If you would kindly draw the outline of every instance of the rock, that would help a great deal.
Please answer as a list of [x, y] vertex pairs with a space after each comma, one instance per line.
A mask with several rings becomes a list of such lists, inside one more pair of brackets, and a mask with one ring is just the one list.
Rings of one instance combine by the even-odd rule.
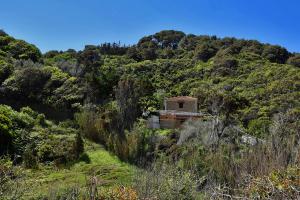
[[257, 144], [258, 142], [257, 138], [254, 137], [249, 135], [242, 135], [241, 140], [242, 143], [247, 144], [253, 146]]

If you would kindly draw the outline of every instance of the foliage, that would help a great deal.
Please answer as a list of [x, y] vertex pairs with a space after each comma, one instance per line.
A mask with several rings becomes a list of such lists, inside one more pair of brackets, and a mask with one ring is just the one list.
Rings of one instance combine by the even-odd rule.
[[139, 121], [133, 124], [131, 129], [121, 130], [117, 127], [117, 123], [120, 123], [118, 115], [119, 115], [118, 110], [112, 105], [108, 105], [103, 108], [99, 108], [98, 107], [98, 112], [94, 112], [97, 108], [85, 107], [81, 113], [77, 113], [75, 117], [79, 125], [84, 136], [92, 140], [97, 142], [101, 142], [107, 149], [119, 156], [122, 160], [129, 161], [133, 163], [143, 162], [146, 156], [147, 152], [153, 151], [153, 146], [151, 146], [151, 139], [154, 134], [154, 131], [148, 130], [145, 126], [145, 121]]
[[121, 129], [121, 131], [127, 129], [131, 129], [135, 121], [140, 114], [141, 109], [139, 106], [139, 97], [143, 95], [143, 82], [141, 81], [136, 80], [132, 77], [126, 77], [118, 83], [118, 87], [116, 91], [116, 98], [118, 106], [120, 116], [119, 117], [120, 123], [118, 123], [122, 126], [117, 127]]
[[217, 49], [216, 49], [212, 46], [206, 43], [203, 44], [199, 45], [198, 45], [195, 50], [195, 58], [203, 61], [206, 62], [217, 53]]
[[287, 63], [292, 65], [296, 67], [300, 67], [300, 55], [298, 54], [294, 56], [293, 56], [288, 59]]
[[101, 191], [99, 197], [100, 200], [137, 200], [138, 198], [138, 197], [135, 190], [129, 187], [115, 187], [110, 189]]
[[260, 118], [251, 120], [248, 125], [248, 129], [249, 133], [255, 136], [260, 137], [267, 135], [268, 135], [269, 130], [269, 126], [270, 126], [272, 122], [268, 118], [264, 117], [262, 117]]
[[12, 145], [13, 137], [13, 133], [11, 129], [12, 127], [12, 122], [9, 118], [2, 114], [0, 114], [0, 134], [1, 140], [0, 145], [1, 143], [1, 147], [0, 151], [2, 155], [5, 151], [10, 151], [10, 148], [11, 150], [13, 143]]
[[[201, 190], [206, 194], [207, 198], [215, 198], [236, 197], [245, 198], [245, 195], [253, 195], [249, 198], [253, 198], [258, 195], [262, 198], [268, 198], [262, 195], [280, 196], [282, 198], [286, 195], [287, 197], [297, 195], [297, 190], [286, 189], [281, 188], [282, 194], [277, 189], [270, 191], [272, 183], [265, 184], [267, 179], [265, 177], [277, 170], [285, 170], [292, 166], [299, 164], [299, 124], [297, 121], [299, 114], [294, 115], [294, 110], [284, 114], [280, 114], [275, 117], [270, 124], [270, 129], [271, 135], [263, 140], [257, 140], [257, 144], [244, 143], [242, 139], [245, 132], [229, 124], [223, 129], [224, 123], [219, 119], [206, 119], [202, 121], [189, 123], [181, 130], [179, 139], [165, 150], [167, 156], [176, 158], [170, 161], [182, 167], [193, 171], [198, 174], [202, 181], [200, 182]], [[281, 180], [291, 184], [294, 178], [291, 176]], [[295, 184], [294, 188], [300, 187]], [[251, 185], [252, 180], [255, 186]]]
[[38, 68], [25, 68], [17, 72], [14, 77], [14, 79], [10, 78], [8, 82], [7, 80], [4, 84], [7, 88], [17, 92], [19, 91], [23, 91], [23, 94], [30, 97], [31, 96], [39, 94], [48, 80], [51, 76], [51, 74]]
[[31, 184], [24, 180], [22, 169], [13, 166], [13, 162], [7, 157], [1, 157], [0, 162], [0, 191], [1, 199], [5, 200], [16, 199], [23, 199], [24, 195], [30, 188]]
[[[57, 199], [62, 198], [85, 199], [89, 199], [91, 189], [97, 187], [98, 197], [102, 196], [125, 195], [130, 194], [134, 197], [135, 193], [131, 186], [132, 178], [135, 171], [135, 167], [123, 162], [122, 162], [115, 156], [104, 150], [101, 145], [87, 141], [84, 143], [86, 154], [90, 161], [87, 163], [83, 161], [76, 162], [69, 166], [64, 167], [45, 164], [39, 164], [39, 169], [25, 169], [20, 166], [13, 166], [9, 158], [0, 160], [0, 174], [2, 175], [1, 170], [6, 170], [6, 177], [0, 176], [0, 182], [6, 184], [0, 184], [0, 193], [6, 195], [3, 197], [13, 197], [13, 195], [18, 195], [17, 199]], [[96, 181], [96, 185], [91, 183]]]
[[[297, 187], [293, 181], [299, 161], [299, 134], [300, 92], [298, 54], [292, 54], [282, 47], [248, 40], [225, 37], [188, 35], [180, 31], [166, 30], [141, 38], [136, 45], [127, 46], [116, 43], [105, 43], [98, 45], [87, 45], [83, 50], [51, 51], [42, 55], [36, 47], [21, 40], [15, 39], [0, 30], [0, 103], [12, 106], [0, 105], [0, 154], [9, 156], [15, 165], [31, 168], [27, 175], [41, 180], [41, 185], [69, 183], [53, 191], [53, 198], [79, 198], [83, 195], [97, 194], [100, 198], [123, 198], [125, 194], [134, 198], [183, 199], [195, 199], [195, 187], [208, 198], [233, 198], [241, 196], [246, 198], [293, 198], [295, 194], [292, 190]], [[207, 115], [200, 121], [186, 123], [181, 130], [148, 130], [145, 121], [140, 119], [142, 112], [162, 109], [164, 97], [177, 96], [191, 95], [198, 98], [199, 110]], [[134, 188], [117, 186], [101, 191], [95, 181], [104, 184], [129, 182], [130, 169], [101, 149], [100, 151], [89, 150], [84, 153], [84, 142], [83, 137], [103, 144], [106, 149], [118, 156], [122, 160], [137, 164], [143, 167], [157, 159], [157, 165], [143, 173], [141, 172]], [[79, 187], [71, 187], [77, 175], [80, 183]], [[271, 180], [274, 190], [270, 191], [267, 179]], [[41, 188], [41, 199], [46, 193], [45, 188]], [[89, 181], [84, 180], [86, 175], [93, 177]], [[245, 138], [254, 141], [250, 144]], [[10, 184], [13, 177], [8, 176]]]
[[262, 53], [262, 56], [269, 60], [269, 61], [274, 62], [281, 63], [285, 63], [289, 56], [289, 55], [288, 51], [284, 48], [279, 46], [271, 45], [267, 45], [264, 49]]
[[12, 156], [18, 156], [22, 158], [26, 167], [37, 168], [39, 162], [54, 161], [58, 163], [65, 163], [78, 159], [83, 150], [83, 145], [81, 137], [73, 128], [65, 128], [54, 125], [53, 123], [45, 119], [44, 114], [38, 114], [28, 107], [22, 108], [20, 112], [15, 111], [10, 107], [4, 105], [0, 105], [0, 113], [1, 147], [0, 151], [1, 155], [9, 154]]
[[13, 70], [11, 65], [9, 64], [5, 61], [0, 59], [0, 85], [1, 85], [3, 81], [7, 79], [11, 74]]
[[266, 176], [260, 177], [251, 177], [249, 181], [246, 182], [245, 187], [246, 196], [250, 198], [273, 199], [294, 199], [298, 197], [300, 193], [299, 188], [300, 190], [300, 185], [299, 181], [300, 171], [299, 167], [293, 166], [294, 167], [289, 167], [285, 170], [275, 170]]
[[137, 173], [139, 174], [136, 178], [134, 187], [140, 199], [178, 199], [182, 200], [187, 199], [195, 199], [196, 195], [195, 189], [196, 185], [195, 178], [190, 172], [179, 169], [174, 166], [169, 165], [165, 164], [158, 164], [158, 163], [144, 173]]
[[8, 54], [12, 55], [13, 58], [20, 59], [31, 59], [31, 60], [36, 62], [37, 61], [41, 58], [41, 53], [38, 48], [31, 44], [29, 44], [26, 42], [22, 40], [17, 40], [9, 36], [4, 34], [3, 36], [3, 33], [0, 37], [0, 50], [1, 50], [8, 53]]

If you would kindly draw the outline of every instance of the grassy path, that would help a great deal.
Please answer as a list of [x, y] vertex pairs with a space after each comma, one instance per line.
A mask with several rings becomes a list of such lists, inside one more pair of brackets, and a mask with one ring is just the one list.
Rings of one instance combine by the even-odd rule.
[[55, 191], [64, 190], [71, 187], [85, 187], [87, 182], [92, 176], [96, 176], [103, 186], [108, 187], [116, 185], [130, 185], [135, 171], [134, 167], [128, 164], [121, 161], [115, 156], [106, 151], [102, 146], [94, 143], [87, 143], [85, 147], [86, 152], [91, 162], [85, 162], [83, 161], [76, 163], [69, 168], [60, 169], [56, 169], [50, 166], [42, 166], [36, 170], [26, 170], [26, 182], [30, 187], [26, 195], [26, 196], [31, 197], [38, 197], [47, 194], [51, 193], [51, 191]]

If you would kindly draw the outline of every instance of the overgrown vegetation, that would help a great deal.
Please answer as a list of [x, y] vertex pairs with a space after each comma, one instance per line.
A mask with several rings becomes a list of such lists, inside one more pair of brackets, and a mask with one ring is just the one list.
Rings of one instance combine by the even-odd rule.
[[[285, 48], [252, 40], [206, 36], [187, 35], [179, 31], [167, 30], [141, 38], [136, 45], [126, 46], [119, 43], [106, 43], [98, 45], [87, 45], [81, 52], [70, 49], [66, 51], [50, 51], [43, 54], [33, 45], [7, 35], [4, 31], [0, 31], [0, 154], [2, 158], [0, 165], [0, 194], [7, 199], [37, 198], [56, 199], [152, 199], [186, 199], [209, 198], [213, 199], [250, 198], [294, 199], [300, 195], [299, 175], [300, 124], [300, 81], [299, 54], [288, 52]], [[189, 121], [179, 130], [149, 130], [142, 116], [143, 112], [161, 109], [164, 97], [190, 95], [198, 98], [200, 112], [206, 113], [205, 117], [198, 121]], [[140, 169], [136, 172], [139, 176], [132, 181], [134, 173], [131, 167], [117, 159], [136, 165]], [[49, 191], [45, 189], [52, 184], [62, 184], [63, 188], [53, 188]], [[40, 194], [35, 194], [30, 189], [31, 187], [39, 187]], [[87, 140], [102, 144], [105, 149], [100, 148]], [[117, 155], [118, 159], [108, 154], [105, 150]]]
[[67, 163], [77, 159], [83, 151], [83, 141], [78, 131], [71, 127], [63, 126], [67, 123], [61, 123], [57, 125], [50, 121], [46, 120], [44, 114], [38, 114], [28, 107], [23, 107], [19, 113], [8, 106], [2, 105], [1, 104], [0, 109], [1, 122], [0, 120], [1, 134], [1, 155], [10, 155], [12, 160], [13, 160], [17, 163], [24, 162], [25, 167], [36, 168], [39, 162], [44, 162], [53, 161], [59, 164]]

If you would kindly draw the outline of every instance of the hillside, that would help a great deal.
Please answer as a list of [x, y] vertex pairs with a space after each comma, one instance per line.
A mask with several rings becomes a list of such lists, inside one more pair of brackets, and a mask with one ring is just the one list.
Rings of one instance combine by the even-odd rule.
[[[164, 191], [170, 191], [169, 196], [160, 196], [154, 192], [156, 187], [165, 182], [147, 182], [141, 179], [132, 181], [127, 180], [134, 172], [121, 164], [117, 168], [122, 172], [109, 171], [105, 180], [116, 173], [115, 179], [132, 186], [135, 194], [142, 198], [155, 197], [162, 199], [188, 194], [192, 200], [196, 196], [206, 198], [215, 193], [216, 185], [220, 185], [217, 198], [223, 198], [227, 195], [243, 195], [275, 198], [280, 192], [267, 193], [269, 188], [263, 188], [258, 179], [263, 181], [265, 177], [284, 173], [296, 178], [299, 174], [300, 123], [300, 54], [290, 52], [281, 46], [261, 43], [254, 40], [188, 35], [180, 31], [167, 30], [141, 38], [136, 45], [128, 46], [117, 43], [106, 43], [98, 45], [86, 45], [83, 50], [51, 51], [42, 54], [37, 47], [22, 40], [16, 39], [0, 31], [0, 105], [0, 154], [5, 161], [10, 160], [28, 173], [42, 174], [33, 177], [42, 182], [45, 173], [49, 177], [60, 177], [66, 185], [75, 184], [76, 180], [67, 176], [77, 176], [80, 180], [79, 188], [84, 186], [83, 176], [104, 171], [107, 157], [100, 152], [93, 153], [83, 140], [89, 140], [98, 143], [124, 161], [144, 169], [142, 177], [151, 177], [151, 173], [161, 174], [166, 164], [169, 172], [164, 179], [174, 178], [170, 188], [165, 185]], [[146, 128], [142, 113], [147, 110], [151, 111], [161, 109], [164, 98], [173, 96], [196, 96], [199, 103], [199, 110], [211, 117], [195, 123], [189, 122], [181, 130], [151, 130]], [[281, 192], [291, 198], [298, 194], [300, 184], [287, 178], [288, 182]], [[241, 143], [241, 138], [244, 134], [263, 142], [253, 146]], [[178, 173], [186, 174], [185, 184], [180, 191], [171, 191], [172, 187], [177, 187]], [[83, 157], [89, 158], [94, 165], [90, 170], [91, 164], [79, 164]], [[52, 172], [53, 164], [67, 169], [57, 172]], [[28, 168], [38, 170], [32, 173]], [[44, 187], [55, 179], [50, 179]], [[144, 193], [148, 189], [154, 193]], [[146, 184], [150, 188], [142, 189]]]

